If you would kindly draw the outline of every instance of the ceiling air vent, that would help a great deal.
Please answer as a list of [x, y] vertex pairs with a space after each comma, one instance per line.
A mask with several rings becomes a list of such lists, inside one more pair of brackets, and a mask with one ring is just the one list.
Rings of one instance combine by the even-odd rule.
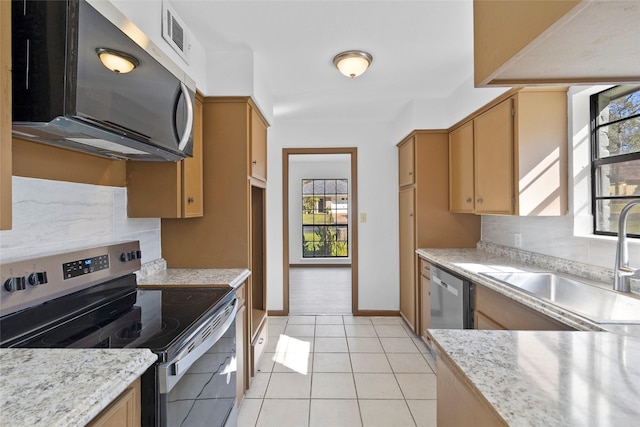
[[162, 3], [163, 14], [162, 23], [162, 35], [165, 40], [180, 56], [189, 65], [189, 54], [190, 48], [189, 37], [189, 33], [184, 23], [167, 0], [163, 0]]

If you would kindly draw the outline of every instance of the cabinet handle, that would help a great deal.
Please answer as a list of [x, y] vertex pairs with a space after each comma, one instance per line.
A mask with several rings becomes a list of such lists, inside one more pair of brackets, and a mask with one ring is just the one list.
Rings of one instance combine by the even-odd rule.
[[264, 338], [262, 337], [261, 337], [258, 342], [257, 344], [259, 345], [263, 343], [264, 342]]
[[412, 172], [407, 173], [410, 175], [408, 176], [412, 176]]
[[478, 198], [477, 201], [477, 202], [481, 204], [483, 201], [483, 199], [482, 198]]
[[472, 202], [472, 198], [470, 197], [468, 197], [465, 202], [467, 203], [471, 203]]
[[258, 164], [257, 163], [257, 160], [253, 160], [252, 163], [254, 165]]
[[189, 202], [187, 203], [194, 203], [194, 198], [192, 197], [188, 197], [187, 201]]

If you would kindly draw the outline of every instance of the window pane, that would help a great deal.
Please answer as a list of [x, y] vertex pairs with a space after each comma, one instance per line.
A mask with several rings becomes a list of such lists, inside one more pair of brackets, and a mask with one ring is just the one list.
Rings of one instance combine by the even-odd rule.
[[[303, 179], [302, 184], [303, 257], [348, 257], [348, 180], [338, 179]], [[340, 223], [340, 227], [335, 226]]]
[[598, 129], [598, 158], [604, 158], [617, 155], [638, 152], [640, 151], [640, 118], [637, 117], [609, 125], [603, 126]]
[[[597, 216], [596, 227], [596, 231], [603, 232], [610, 232], [617, 233], [618, 221], [620, 210], [630, 201], [626, 200], [598, 200], [596, 204]], [[627, 233], [629, 234], [640, 235], [640, 209], [636, 208], [630, 211], [627, 217]]]
[[597, 196], [601, 197], [614, 196], [640, 196], [640, 160], [633, 160], [631, 161], [614, 163], [600, 166], [596, 168], [596, 188], [594, 189]]
[[636, 85], [620, 85], [607, 90], [598, 94], [598, 126], [607, 123], [632, 116], [640, 113], [640, 86]]

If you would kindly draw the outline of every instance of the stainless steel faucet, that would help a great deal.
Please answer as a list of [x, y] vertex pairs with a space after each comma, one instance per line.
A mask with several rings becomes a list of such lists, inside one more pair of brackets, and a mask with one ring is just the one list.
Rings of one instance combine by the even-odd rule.
[[631, 278], [635, 278], [640, 279], [640, 269], [633, 268], [629, 266], [629, 262], [627, 236], [627, 228], [626, 224], [629, 211], [635, 206], [640, 206], [640, 200], [634, 200], [624, 206], [620, 213], [618, 225], [618, 236], [614, 276], [614, 291], [630, 292], [630, 282]]

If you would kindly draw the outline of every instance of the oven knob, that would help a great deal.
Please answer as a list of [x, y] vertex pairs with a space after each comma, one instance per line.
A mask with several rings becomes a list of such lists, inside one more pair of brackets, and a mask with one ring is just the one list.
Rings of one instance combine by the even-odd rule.
[[142, 251], [138, 250], [136, 252], [136, 257], [139, 259], [141, 259], [141, 252]]
[[126, 252], [124, 252], [120, 254], [120, 259], [123, 263], [124, 262], [130, 261], [130, 253]]
[[131, 260], [135, 260], [137, 258], [136, 253], [136, 251], [132, 251], [131, 250], [130, 255]]
[[24, 290], [26, 286], [26, 281], [24, 276], [20, 277], [13, 277], [8, 279], [4, 282], [4, 286], [7, 291], [12, 292], [22, 290]]
[[28, 280], [29, 284], [33, 286], [44, 284], [48, 282], [46, 272], [37, 272], [29, 275]]

